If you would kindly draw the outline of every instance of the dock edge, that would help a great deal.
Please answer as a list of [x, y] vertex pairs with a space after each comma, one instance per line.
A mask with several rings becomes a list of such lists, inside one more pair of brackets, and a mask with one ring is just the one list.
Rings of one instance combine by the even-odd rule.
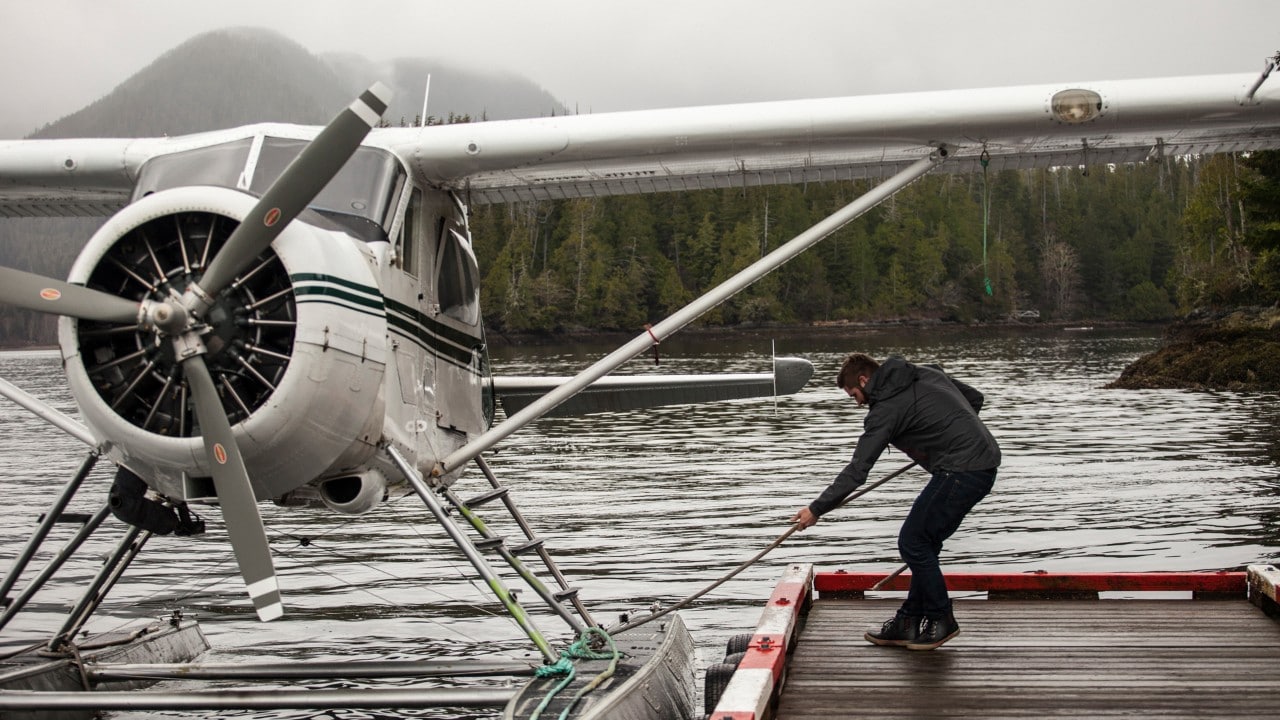
[[794, 647], [802, 622], [803, 616], [811, 601], [814, 572], [813, 564], [790, 565], [769, 599], [744, 656], [710, 715], [711, 720], [757, 720], [770, 716], [785, 683], [787, 657]]
[[1277, 587], [1280, 583], [1280, 570], [1270, 565], [1250, 565], [1247, 569], [1247, 583], [1249, 601], [1272, 617], [1280, 617], [1280, 602], [1277, 598]]

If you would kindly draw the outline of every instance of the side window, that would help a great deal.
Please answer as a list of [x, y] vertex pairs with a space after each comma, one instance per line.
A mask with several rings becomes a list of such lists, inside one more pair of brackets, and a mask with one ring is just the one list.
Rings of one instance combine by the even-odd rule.
[[443, 233], [437, 266], [438, 270], [436, 286], [438, 303], [442, 314], [470, 325], [476, 325], [479, 321], [479, 297], [478, 266], [467, 242], [457, 231], [450, 227]]
[[417, 266], [417, 247], [420, 240], [419, 226], [422, 209], [422, 196], [420, 191], [415, 189], [412, 193], [405, 216], [396, 250], [397, 266], [407, 273], [416, 277], [418, 273]]

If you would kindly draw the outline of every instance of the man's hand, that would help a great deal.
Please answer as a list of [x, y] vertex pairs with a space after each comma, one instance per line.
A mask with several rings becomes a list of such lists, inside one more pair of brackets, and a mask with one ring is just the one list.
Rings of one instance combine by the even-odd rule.
[[791, 521], [799, 526], [799, 530], [803, 530], [814, 525], [818, 522], [819, 518], [812, 513], [808, 507], [803, 507], [794, 514]]

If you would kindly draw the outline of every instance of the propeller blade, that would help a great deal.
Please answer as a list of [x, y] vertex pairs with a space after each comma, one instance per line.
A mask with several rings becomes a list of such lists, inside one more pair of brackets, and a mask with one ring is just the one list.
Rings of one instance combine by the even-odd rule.
[[332, 121], [293, 161], [263, 195], [213, 259], [199, 283], [199, 288], [210, 298], [217, 295], [232, 279], [268, 247], [279, 234], [320, 192], [338, 172], [386, 110], [393, 93], [381, 83], [375, 83]]
[[282, 600], [266, 536], [253, 491], [238, 448], [233, 438], [230, 424], [224, 412], [211, 376], [202, 355], [194, 355], [183, 361], [183, 368], [190, 387], [226, 528], [247, 589], [260, 619], [267, 622], [283, 615]]
[[39, 275], [5, 267], [0, 267], [0, 301], [35, 311], [69, 316], [81, 319], [128, 324], [138, 324], [141, 308], [139, 303], [96, 290]]

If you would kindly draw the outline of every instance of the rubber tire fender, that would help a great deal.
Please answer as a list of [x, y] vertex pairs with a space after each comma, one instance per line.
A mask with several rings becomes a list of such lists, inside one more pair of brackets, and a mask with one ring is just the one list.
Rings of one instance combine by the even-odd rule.
[[751, 642], [755, 636], [753, 634], [747, 633], [732, 636], [726, 643], [726, 655], [730, 655], [741, 652], [745, 652], [749, 647]]
[[708, 715], [713, 712], [736, 669], [736, 665], [725, 663], [719, 663], [708, 666], [704, 682], [704, 710]]

